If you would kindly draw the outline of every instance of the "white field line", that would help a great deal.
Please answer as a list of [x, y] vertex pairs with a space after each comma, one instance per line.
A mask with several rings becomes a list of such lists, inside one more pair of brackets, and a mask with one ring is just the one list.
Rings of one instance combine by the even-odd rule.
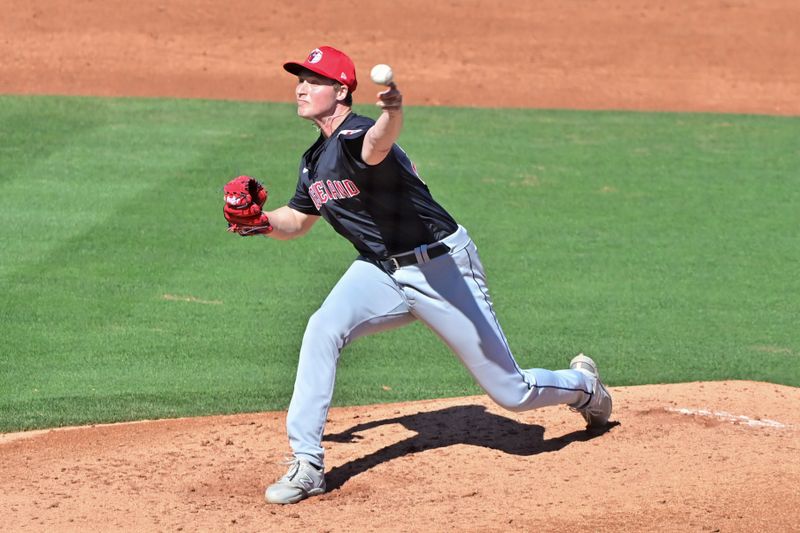
[[717, 419], [722, 421], [747, 425], [751, 427], [763, 427], [779, 429], [784, 429], [790, 426], [779, 422], [768, 419], [754, 419], [744, 415], [736, 415], [723, 411], [712, 411], [704, 409], [674, 408], [666, 408], [666, 411], [673, 412], [685, 415], [699, 416]]

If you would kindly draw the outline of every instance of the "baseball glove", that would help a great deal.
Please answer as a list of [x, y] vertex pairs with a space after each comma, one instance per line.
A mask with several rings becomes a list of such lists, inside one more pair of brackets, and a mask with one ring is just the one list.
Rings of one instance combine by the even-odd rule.
[[272, 227], [267, 216], [261, 209], [268, 199], [268, 192], [257, 179], [247, 176], [240, 176], [227, 183], [224, 187], [224, 194], [225, 204], [223, 209], [224, 215], [228, 223], [228, 231], [244, 236], [266, 234], [272, 231]]

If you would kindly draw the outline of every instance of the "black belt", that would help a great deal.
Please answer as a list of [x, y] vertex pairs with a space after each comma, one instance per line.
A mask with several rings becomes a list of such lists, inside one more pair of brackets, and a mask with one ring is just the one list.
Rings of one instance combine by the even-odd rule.
[[[411, 251], [391, 256], [386, 260], [379, 260], [379, 262], [387, 271], [392, 272], [399, 268], [419, 264], [419, 260], [415, 251]], [[447, 253], [451, 250], [449, 246], [441, 242], [428, 246], [427, 251], [428, 259], [433, 259], [441, 256]]]

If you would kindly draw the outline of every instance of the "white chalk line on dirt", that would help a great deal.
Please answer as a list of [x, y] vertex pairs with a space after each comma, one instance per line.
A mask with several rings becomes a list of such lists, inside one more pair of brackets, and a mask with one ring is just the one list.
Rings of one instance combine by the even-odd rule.
[[712, 411], [705, 409], [675, 408], [664, 408], [668, 411], [685, 415], [698, 416], [717, 419], [726, 422], [742, 424], [752, 427], [762, 427], [780, 429], [785, 429], [791, 426], [780, 422], [768, 419], [754, 419], [744, 415], [737, 415], [722, 411]]

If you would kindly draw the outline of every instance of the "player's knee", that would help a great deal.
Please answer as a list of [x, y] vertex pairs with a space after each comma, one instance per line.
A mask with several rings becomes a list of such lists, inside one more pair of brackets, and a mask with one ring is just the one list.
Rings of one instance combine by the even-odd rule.
[[336, 313], [332, 313], [324, 308], [319, 308], [308, 320], [304, 337], [304, 342], [328, 342], [335, 343], [340, 350], [345, 343], [345, 336], [347, 332], [345, 328], [341, 323], [340, 317]]
[[496, 403], [503, 408], [509, 411], [515, 412], [519, 412], [526, 411], [527, 407], [523, 403], [517, 402], [505, 401], [501, 401], [495, 400]]
[[507, 394], [488, 394], [496, 404], [509, 411], [516, 412], [521, 412], [527, 410], [527, 408], [523, 399]]

